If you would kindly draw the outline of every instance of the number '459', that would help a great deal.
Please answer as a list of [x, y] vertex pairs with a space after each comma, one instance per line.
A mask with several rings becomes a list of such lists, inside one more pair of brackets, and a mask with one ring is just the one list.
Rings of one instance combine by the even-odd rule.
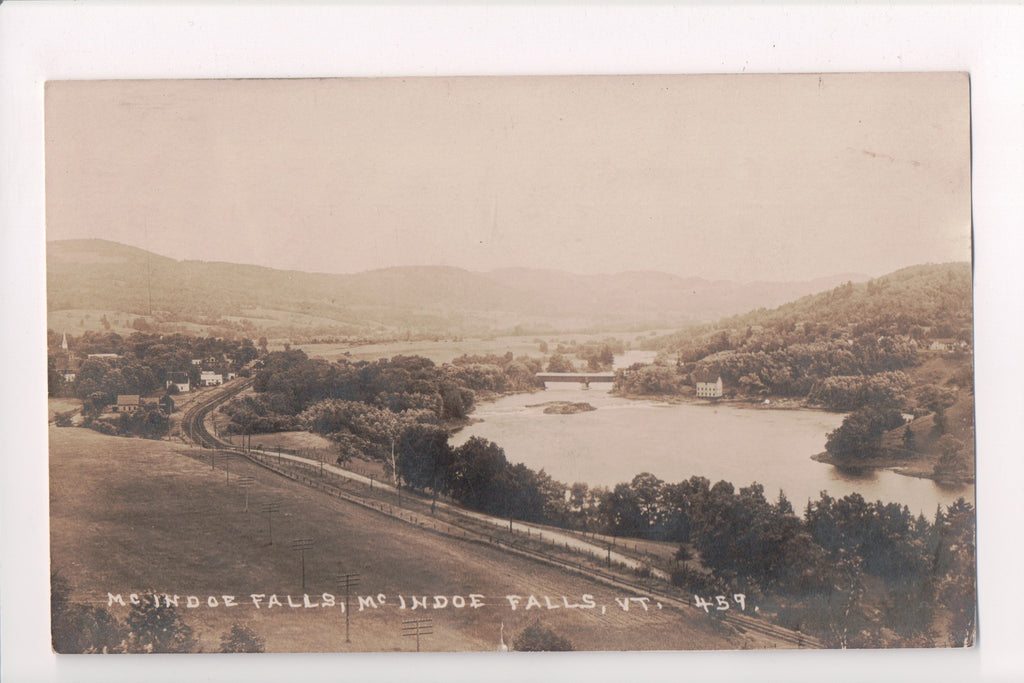
[[[713, 601], [704, 598], [698, 595], [694, 595], [695, 605], [698, 609], [703, 609], [707, 614], [713, 606], [718, 611], [725, 611], [731, 608], [731, 604], [725, 595], [715, 595]], [[743, 611], [745, 611], [745, 594], [738, 593], [732, 595], [732, 601]]]

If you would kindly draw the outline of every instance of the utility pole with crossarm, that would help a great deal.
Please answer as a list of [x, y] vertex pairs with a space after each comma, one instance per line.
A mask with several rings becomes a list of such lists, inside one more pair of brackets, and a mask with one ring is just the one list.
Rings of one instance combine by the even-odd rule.
[[432, 635], [432, 618], [420, 618], [422, 619], [406, 620], [403, 621], [402, 632], [403, 637], [416, 637], [416, 651], [420, 652], [420, 639], [421, 635]]
[[300, 552], [301, 557], [302, 577], [302, 589], [306, 590], [305, 573], [305, 552], [311, 550], [314, 544], [314, 539], [308, 538], [302, 538], [300, 539], [295, 539], [291, 541], [291, 546], [294, 551]]
[[358, 585], [360, 580], [360, 575], [357, 573], [343, 573], [336, 576], [336, 580], [339, 587], [344, 587], [345, 593], [345, 614], [346, 636], [346, 643], [350, 643], [350, 633], [349, 629], [350, 625], [349, 615], [350, 609], [350, 590]]

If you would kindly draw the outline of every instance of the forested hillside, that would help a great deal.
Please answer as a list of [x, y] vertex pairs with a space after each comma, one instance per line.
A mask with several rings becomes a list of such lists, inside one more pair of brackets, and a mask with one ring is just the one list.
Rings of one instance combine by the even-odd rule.
[[828, 451], [842, 463], [887, 464], [893, 458], [928, 461], [929, 470], [919, 472], [943, 478], [970, 479], [973, 475], [973, 439], [972, 288], [970, 264], [965, 263], [914, 266], [862, 284], [849, 283], [771, 310], [762, 309], [648, 341], [648, 345], [660, 349], [660, 364], [620, 372], [615, 389], [625, 394], [692, 393], [693, 376], [707, 372], [722, 375], [726, 397], [775, 401], [782, 398], [825, 409], [852, 412], [843, 426], [829, 437]]

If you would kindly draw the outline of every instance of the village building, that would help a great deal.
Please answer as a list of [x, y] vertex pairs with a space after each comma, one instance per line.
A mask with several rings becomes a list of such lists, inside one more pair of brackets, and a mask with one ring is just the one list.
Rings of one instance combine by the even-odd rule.
[[74, 382], [76, 377], [76, 373], [72, 371], [62, 373], [62, 377], [64, 381], [69, 383]]
[[696, 389], [696, 396], [700, 398], [721, 398], [723, 395], [723, 383], [720, 373], [705, 369], [694, 372], [694, 378]]
[[190, 381], [187, 373], [183, 372], [168, 372], [165, 384], [165, 388], [170, 389], [174, 386], [179, 393], [188, 393], [191, 388]]
[[215, 386], [223, 385], [223, 375], [217, 373], [202, 371], [200, 378], [200, 385], [204, 387]]
[[115, 359], [120, 358], [120, 355], [116, 353], [92, 353], [87, 355], [87, 358], [92, 359]]
[[114, 412], [123, 413], [131, 413], [140, 409], [142, 404], [139, 395], [118, 395], [115, 404], [112, 408]]
[[175, 403], [173, 398], [169, 395], [164, 394], [158, 401], [158, 403], [160, 408], [167, 416], [173, 413], [175, 409]]
[[202, 364], [202, 359], [191, 359], [191, 364], [195, 366], [201, 366]]

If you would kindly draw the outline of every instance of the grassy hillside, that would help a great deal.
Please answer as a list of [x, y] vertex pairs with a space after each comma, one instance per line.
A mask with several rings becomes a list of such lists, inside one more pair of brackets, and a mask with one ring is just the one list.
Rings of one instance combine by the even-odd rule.
[[[422, 640], [423, 651], [496, 650], [502, 622], [506, 644], [535, 619], [569, 638], [577, 649], [692, 649], [735, 648], [740, 644], [719, 633], [709, 619], [694, 610], [607, 610], [509, 610], [505, 594], [549, 596], [555, 601], [592, 594], [597, 605], [613, 605], [622, 592], [482, 545], [440, 536], [317, 493], [239, 460], [230, 464], [230, 485], [221, 461], [216, 471], [189, 449], [173, 443], [108, 437], [82, 428], [50, 428], [50, 515], [52, 567], [71, 584], [71, 601], [106, 608], [109, 593], [169, 593], [181, 596], [179, 613], [197, 633], [202, 649], [216, 652], [221, 636], [235, 623], [245, 624], [266, 639], [267, 652], [414, 651], [414, 641], [401, 635], [402, 619], [424, 615], [433, 619], [433, 634]], [[305, 592], [316, 602], [323, 591], [339, 595], [335, 577], [339, 571], [360, 573], [359, 596], [386, 594], [388, 607], [350, 612], [351, 644], [345, 644], [345, 620], [338, 608], [288, 608], [286, 594], [301, 603]], [[481, 594], [487, 607], [403, 612], [394, 605], [398, 595], [460, 595]], [[305, 559], [306, 590], [302, 589], [300, 556], [289, 545], [296, 538], [312, 538], [316, 543]], [[284, 607], [256, 610], [249, 594], [278, 595]], [[269, 544], [268, 520], [259, 510], [267, 502], [279, 502], [280, 510], [273, 518], [273, 545]], [[238, 607], [207, 607], [207, 596], [238, 596]], [[245, 492], [235, 484], [244, 474], [257, 478], [249, 494], [249, 512], [244, 510]], [[201, 596], [203, 604], [193, 610], [185, 607], [187, 595]], [[110, 608], [119, 619], [129, 610], [115, 605]]]

